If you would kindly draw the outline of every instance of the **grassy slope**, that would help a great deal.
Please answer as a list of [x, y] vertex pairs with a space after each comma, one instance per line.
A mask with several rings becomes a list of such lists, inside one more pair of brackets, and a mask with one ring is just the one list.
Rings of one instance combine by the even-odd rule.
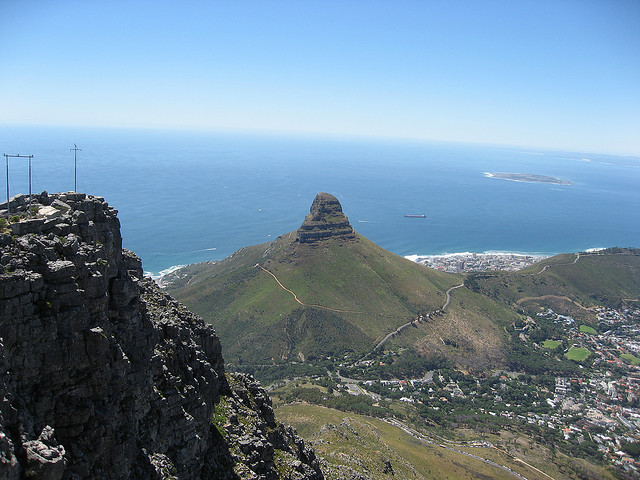
[[[512, 480], [514, 476], [501, 469], [461, 454], [419, 441], [402, 430], [379, 419], [307, 404], [290, 404], [277, 407], [276, 412], [278, 419], [295, 427], [302, 437], [311, 441], [317, 454], [327, 462], [330, 468], [325, 468], [326, 479], [337, 478], [336, 472], [344, 474], [350, 469], [365, 474], [368, 478], [377, 479], [401, 478], [406, 479], [456, 479], [460, 480], [486, 478]], [[564, 467], [563, 472], [553, 463], [542, 459], [550, 460], [550, 452], [542, 445], [536, 444], [529, 439], [513, 437], [512, 457], [494, 449], [484, 448], [460, 448], [471, 453], [507, 466], [530, 480], [548, 480], [548, 477], [514, 460], [513, 456], [521, 458], [549, 474], [557, 480], [577, 478]], [[389, 461], [396, 475], [385, 474], [382, 469], [385, 461]], [[556, 462], [563, 463], [569, 461], [558, 455]], [[590, 466], [602, 474], [601, 468]], [[506, 431], [502, 435], [513, 435]]]
[[[328, 240], [315, 245], [301, 245], [293, 242], [294, 232], [280, 237], [276, 242], [242, 249], [219, 263], [193, 266], [179, 273], [183, 278], [168, 290], [175, 297], [215, 326], [222, 339], [226, 357], [232, 362], [241, 359], [252, 362], [273, 358], [286, 358], [301, 352], [305, 355], [331, 354], [348, 349], [364, 352], [387, 333], [411, 319], [419, 312], [435, 310], [442, 306], [446, 289], [460, 282], [460, 277], [428, 269], [386, 251], [359, 235], [355, 241]], [[289, 292], [282, 289], [271, 275], [254, 266], [258, 263], [276, 275], [283, 285], [294, 292], [302, 302], [308, 305], [320, 305], [342, 311], [299, 305]]]
[[339, 313], [342, 317], [354, 324], [372, 339], [379, 338], [421, 311], [435, 310], [443, 305], [442, 293], [460, 281], [459, 277], [427, 269], [382, 249], [362, 236], [357, 241], [341, 246], [332, 241], [318, 247], [305, 245], [296, 245], [295, 264], [285, 261], [274, 262], [270, 261], [265, 264], [266, 268], [276, 274], [283, 284], [295, 292], [302, 301], [308, 304], [318, 304], [358, 313]]
[[[428, 269], [386, 251], [359, 235], [355, 241], [330, 240], [313, 245], [301, 245], [294, 242], [293, 232], [279, 238], [276, 242], [243, 249], [221, 262], [190, 267], [182, 272], [181, 288], [169, 290], [175, 297], [215, 326], [221, 337], [228, 362], [262, 363], [271, 359], [307, 358], [319, 355], [334, 355], [350, 350], [360, 353], [370, 350], [377, 340], [413, 318], [417, 312], [436, 310], [443, 305], [447, 288], [460, 282], [460, 277]], [[574, 265], [575, 255], [569, 254], [554, 257], [520, 272], [470, 275], [465, 283], [475, 291], [464, 288], [453, 291], [451, 304], [444, 315], [432, 319], [417, 328], [408, 328], [386, 345], [410, 346], [427, 356], [444, 356], [461, 365], [480, 368], [500, 364], [504, 357], [505, 332], [503, 327], [517, 319], [517, 313], [506, 307], [549, 308], [571, 315], [585, 323], [592, 323], [596, 315], [582, 308], [640, 297], [640, 255], [619, 254], [583, 255]], [[258, 263], [268, 269], [305, 304], [315, 304], [342, 310], [338, 312], [297, 304], [290, 293], [282, 289], [271, 275], [254, 266]]]
[[429, 356], [444, 356], [452, 360], [457, 364], [473, 370], [499, 365], [504, 361], [507, 336], [504, 327], [521, 318], [514, 311], [485, 296], [475, 293], [465, 288], [460, 288], [451, 292], [451, 302], [444, 315], [433, 318], [425, 324], [420, 325], [416, 334], [404, 337], [400, 336], [394, 342], [404, 342], [423, 354]]
[[[470, 275], [467, 282], [474, 289], [499, 301], [514, 305], [519, 300], [530, 297], [555, 296], [566, 296], [581, 305], [588, 308], [599, 305], [617, 305], [628, 299], [638, 299], [640, 295], [640, 256], [627, 253], [609, 253], [611, 254], [582, 255], [574, 265], [575, 254], [566, 254], [553, 257], [521, 271], [512, 273], [498, 273]], [[545, 265], [550, 267], [543, 271]]]

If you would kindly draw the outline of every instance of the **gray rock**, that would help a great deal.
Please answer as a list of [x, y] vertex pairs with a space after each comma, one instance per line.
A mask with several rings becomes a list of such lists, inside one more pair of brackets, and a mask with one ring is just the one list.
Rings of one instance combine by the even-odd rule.
[[2, 431], [0, 431], [0, 479], [5, 480], [17, 480], [20, 475], [20, 466], [14, 452], [15, 452], [13, 443], [9, 437]]
[[[0, 258], [10, 273], [0, 273], [0, 400], [0, 437], [0, 480], [28, 476], [45, 479], [209, 478], [232, 479], [237, 478], [276, 479], [279, 471], [293, 472], [290, 478], [316, 480], [323, 478], [315, 454], [293, 431], [276, 423], [268, 394], [251, 377], [226, 375], [219, 340], [212, 328], [160, 290], [152, 280], [143, 277], [142, 262], [131, 252], [123, 250], [117, 214], [102, 198], [68, 193], [35, 196], [32, 201], [41, 201], [39, 209], [50, 204], [60, 213], [50, 231], [46, 220], [42, 232], [0, 239]], [[225, 426], [220, 431], [211, 421], [218, 405], [225, 404]], [[287, 468], [277, 462], [286, 461], [275, 455], [275, 449], [286, 453]], [[11, 207], [27, 209], [27, 201], [17, 199]]]
[[14, 223], [10, 225], [13, 235], [25, 235], [29, 233], [41, 233], [43, 229], [45, 223], [45, 219], [41, 218], [37, 218], [33, 219], [29, 219]]
[[73, 280], [73, 275], [75, 272], [75, 266], [73, 262], [68, 260], [60, 260], [56, 261], [51, 261], [46, 263], [45, 277], [48, 282], [55, 284], [62, 283], [66, 283]]
[[296, 240], [300, 243], [314, 243], [331, 238], [339, 238], [345, 240], [349, 240], [355, 238], [355, 233], [347, 218], [344, 214], [341, 206], [337, 198], [327, 193], [321, 192], [315, 198], [310, 209], [310, 213], [306, 216], [305, 220], [298, 230]]
[[53, 435], [53, 430], [50, 426], [46, 426], [40, 435], [37, 440], [27, 441], [23, 444], [24, 455], [26, 459], [25, 472], [26, 477], [38, 480], [60, 480], [63, 476], [65, 469], [65, 451], [64, 447], [58, 444]]

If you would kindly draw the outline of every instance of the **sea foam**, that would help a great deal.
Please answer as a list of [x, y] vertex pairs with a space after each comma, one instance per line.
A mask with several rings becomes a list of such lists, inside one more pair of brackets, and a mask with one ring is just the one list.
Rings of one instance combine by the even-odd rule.
[[174, 265], [157, 273], [149, 272], [144, 272], [145, 276], [148, 276], [155, 280], [157, 280], [164, 276], [169, 274], [186, 266], [187, 265]]

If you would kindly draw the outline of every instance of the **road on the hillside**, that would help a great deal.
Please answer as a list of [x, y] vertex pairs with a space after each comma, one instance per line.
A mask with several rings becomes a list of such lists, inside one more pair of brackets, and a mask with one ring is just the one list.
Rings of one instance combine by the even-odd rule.
[[[419, 317], [415, 319], [400, 326], [394, 331], [385, 336], [374, 348], [373, 351], [374, 351], [381, 347], [386, 341], [400, 333], [404, 329], [409, 326], [419, 323]], [[458, 285], [449, 288], [446, 292], [446, 300], [443, 306], [440, 310], [436, 310], [426, 315], [428, 317], [429, 315], [436, 314], [443, 312], [448, 306], [451, 300], [450, 292], [455, 289], [463, 287], [465, 283]]]

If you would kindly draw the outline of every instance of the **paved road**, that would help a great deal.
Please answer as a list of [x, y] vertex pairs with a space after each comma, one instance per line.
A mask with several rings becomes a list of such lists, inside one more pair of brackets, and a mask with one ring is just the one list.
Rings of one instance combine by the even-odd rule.
[[[388, 340], [393, 337], [400, 333], [402, 330], [411, 325], [417, 325], [420, 321], [420, 317], [415, 319], [400, 326], [394, 331], [385, 336], [374, 348], [373, 351], [377, 350], [380, 347]], [[437, 314], [443, 312], [447, 308], [449, 304], [451, 299], [450, 292], [455, 289], [463, 287], [465, 283], [458, 285], [449, 288], [446, 292], [446, 301], [443, 306], [440, 310], [436, 310], [424, 316], [428, 317], [433, 314]]]
[[446, 309], [449, 304], [451, 299], [450, 292], [455, 289], [460, 288], [464, 286], [464, 283], [461, 284], [450, 288], [446, 291], [446, 301], [441, 310], [442, 310]]
[[569, 265], [573, 265], [577, 263], [577, 262], [580, 258], [580, 253], [576, 253], [576, 257], [573, 262], [568, 263], [558, 264], [545, 265], [542, 270], [536, 273], [535, 275], [539, 275], [541, 274], [549, 268], [553, 266]]

